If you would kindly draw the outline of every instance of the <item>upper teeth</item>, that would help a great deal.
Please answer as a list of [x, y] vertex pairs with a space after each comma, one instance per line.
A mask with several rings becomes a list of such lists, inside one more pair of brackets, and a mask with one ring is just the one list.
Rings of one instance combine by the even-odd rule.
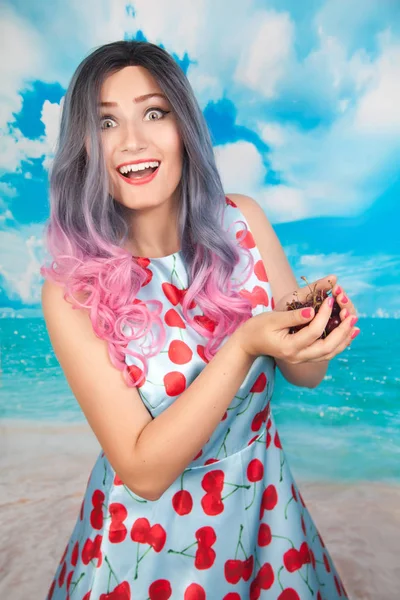
[[138, 171], [143, 170], [150, 167], [158, 167], [160, 163], [157, 161], [153, 161], [151, 162], [145, 162], [134, 164], [125, 165], [119, 168], [119, 171], [123, 174], [125, 174], [131, 171]]

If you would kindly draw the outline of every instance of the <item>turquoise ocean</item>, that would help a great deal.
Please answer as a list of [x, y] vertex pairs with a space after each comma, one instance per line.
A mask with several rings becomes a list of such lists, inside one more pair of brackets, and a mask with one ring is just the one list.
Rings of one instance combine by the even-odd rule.
[[[350, 347], [331, 361], [324, 381], [315, 389], [302, 388], [288, 384], [277, 368], [275, 389], [272, 400], [272, 408], [289, 463], [295, 475], [307, 481], [331, 481], [354, 482], [363, 480], [400, 483], [400, 320], [360, 318], [357, 324], [362, 331]], [[0, 322], [1, 339], [0, 422], [7, 425], [73, 424], [86, 420], [67, 383], [52, 349], [43, 318], [2, 318]]]

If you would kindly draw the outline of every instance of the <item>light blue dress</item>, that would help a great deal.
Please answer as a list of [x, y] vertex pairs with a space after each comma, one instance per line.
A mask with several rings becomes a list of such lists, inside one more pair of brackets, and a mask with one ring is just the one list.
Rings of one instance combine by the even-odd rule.
[[[269, 356], [260, 356], [254, 362], [221, 421], [206, 444], [185, 470], [157, 501], [150, 501], [135, 495], [117, 476], [104, 453], [100, 453], [91, 472], [79, 515], [50, 587], [47, 600], [223, 600], [335, 600], [349, 598], [315, 524], [310, 515], [292, 475], [283, 450], [270, 406], [275, 376], [275, 360]], [[138, 389], [145, 405], [155, 418], [163, 412], [193, 381], [206, 365], [203, 350], [207, 340], [185, 323], [181, 305], [182, 293], [188, 286], [188, 275], [181, 252], [156, 259], [141, 259], [149, 274], [138, 298], [144, 301], [155, 298], [163, 303], [162, 317], [167, 335], [164, 351], [150, 359], [147, 380]], [[250, 232], [240, 243], [250, 248], [255, 260], [254, 272], [241, 292], [252, 300], [253, 315], [275, 308], [270, 286], [258, 249]], [[224, 225], [235, 240], [247, 221], [233, 202], [226, 198]], [[137, 377], [139, 362], [128, 356], [125, 361], [131, 366], [132, 377]], [[232, 275], [240, 280], [247, 260], [245, 256]], [[197, 304], [191, 314], [203, 316]]]

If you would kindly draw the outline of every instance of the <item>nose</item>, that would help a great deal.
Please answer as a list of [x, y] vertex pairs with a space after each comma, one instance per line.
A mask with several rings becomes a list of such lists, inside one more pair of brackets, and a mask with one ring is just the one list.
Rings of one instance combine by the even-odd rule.
[[131, 121], [124, 126], [121, 142], [122, 151], [138, 151], [147, 147], [146, 135], [143, 127], [140, 123], [136, 123]]

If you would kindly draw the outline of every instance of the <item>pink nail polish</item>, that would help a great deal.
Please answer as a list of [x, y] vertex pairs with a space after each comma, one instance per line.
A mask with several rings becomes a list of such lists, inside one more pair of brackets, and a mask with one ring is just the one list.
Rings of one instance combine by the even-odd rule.
[[348, 298], [345, 296], [343, 296], [342, 300], [342, 304], [343, 302], [344, 304], [348, 302]]
[[351, 339], [354, 339], [358, 334], [359, 336], [360, 330], [361, 329], [356, 329], [358, 330], [355, 330], [351, 336]]
[[353, 327], [358, 320], [358, 317], [354, 317], [351, 319], [350, 326]]
[[328, 305], [331, 309], [332, 308], [334, 303], [334, 300], [331, 296], [328, 300]]
[[336, 295], [340, 295], [338, 294], [342, 293], [342, 288], [339, 286], [338, 286], [336, 291]]
[[310, 308], [306, 308], [301, 311], [301, 315], [305, 318], [309, 318], [310, 317], [312, 313], [312, 309]]

